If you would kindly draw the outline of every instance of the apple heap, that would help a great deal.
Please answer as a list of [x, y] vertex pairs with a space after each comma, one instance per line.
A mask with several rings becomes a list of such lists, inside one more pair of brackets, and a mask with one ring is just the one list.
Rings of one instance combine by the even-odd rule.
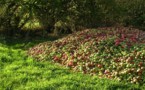
[[60, 64], [69, 68], [75, 71], [81, 72], [85, 74], [98, 75], [96, 76], [103, 77], [113, 79], [127, 81], [125, 82], [138, 83], [144, 83], [145, 79], [144, 77], [145, 73], [145, 45], [144, 41], [139, 39], [138, 35], [140, 34], [138, 33], [145, 33], [145, 32], [138, 30], [134, 29], [120, 28], [100, 28], [96, 29], [93, 29], [89, 30], [89, 29], [71, 34], [61, 39], [52, 42], [48, 42], [42, 43], [33, 47], [28, 50], [28, 55], [32, 56], [33, 57], [37, 60], [52, 60], [52, 62], [56, 63], [60, 63]]

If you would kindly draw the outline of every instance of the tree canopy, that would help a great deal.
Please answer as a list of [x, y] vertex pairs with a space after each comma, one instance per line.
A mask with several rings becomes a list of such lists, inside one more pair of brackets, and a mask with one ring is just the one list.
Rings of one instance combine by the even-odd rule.
[[[72, 32], [76, 31], [80, 27], [92, 28], [96, 27], [105, 26], [111, 26], [115, 25], [132, 26], [139, 27], [144, 29], [145, 21], [145, 1], [143, 0], [1, 0], [0, 3], [0, 30], [1, 30], [5, 31], [6, 35], [12, 36], [17, 33], [19, 33], [24, 29], [29, 29], [36, 23], [38, 23], [40, 29], [48, 30], [48, 31], [52, 30], [53, 31], [57, 34], [63, 30], [68, 30]], [[39, 27], [32, 27], [32, 29], [36, 29]]]

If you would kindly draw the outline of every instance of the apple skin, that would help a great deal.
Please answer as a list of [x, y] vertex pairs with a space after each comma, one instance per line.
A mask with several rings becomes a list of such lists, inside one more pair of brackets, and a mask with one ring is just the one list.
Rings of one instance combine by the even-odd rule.
[[70, 67], [74, 66], [74, 62], [73, 61], [69, 61], [68, 64], [69, 68]]
[[99, 68], [100, 68], [104, 67], [100, 64], [97, 64], [98, 69]]
[[141, 67], [143, 66], [143, 62], [139, 62], [138, 66]]
[[56, 56], [52, 59], [55, 61], [59, 61], [60, 59], [60, 58]]

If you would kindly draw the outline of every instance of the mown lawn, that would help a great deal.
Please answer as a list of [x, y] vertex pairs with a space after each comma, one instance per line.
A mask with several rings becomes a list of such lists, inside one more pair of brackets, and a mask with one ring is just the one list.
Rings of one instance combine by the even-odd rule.
[[14, 44], [14, 41], [12, 45], [8, 44], [0, 44], [0, 90], [143, 90], [145, 89], [145, 85], [138, 85], [121, 82], [116, 81], [107, 79], [101, 79], [96, 76], [85, 75], [83, 74], [70, 71], [68, 68], [63, 67], [58, 64], [55, 64], [50, 61], [52, 60], [48, 60], [44, 62], [39, 62], [35, 60], [34, 60], [30, 57], [27, 56], [25, 50], [23, 50], [23, 49], [26, 44], [28, 48], [29, 46], [36, 44], [35, 40], [34, 42], [24, 42], [22, 46], [22, 43], [19, 43], [19, 45]]

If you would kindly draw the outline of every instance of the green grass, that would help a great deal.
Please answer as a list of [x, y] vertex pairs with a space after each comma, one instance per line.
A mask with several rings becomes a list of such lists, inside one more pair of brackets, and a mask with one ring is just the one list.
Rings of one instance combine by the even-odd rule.
[[[145, 85], [140, 86], [138, 85], [125, 83], [112, 80], [105, 79], [101, 79], [96, 76], [85, 75], [80, 73], [70, 71], [69, 69], [61, 66], [57, 64], [52, 63], [47, 60], [47, 62], [38, 62], [27, 56], [25, 51], [23, 50], [22, 49], [21, 44], [18, 45], [16, 49], [14, 44], [10, 45], [8, 45], [0, 44], [0, 90], [140, 90], [145, 88]], [[29, 43], [32, 45], [33, 43], [34, 42]], [[20, 49], [17, 48], [20, 47]]]

